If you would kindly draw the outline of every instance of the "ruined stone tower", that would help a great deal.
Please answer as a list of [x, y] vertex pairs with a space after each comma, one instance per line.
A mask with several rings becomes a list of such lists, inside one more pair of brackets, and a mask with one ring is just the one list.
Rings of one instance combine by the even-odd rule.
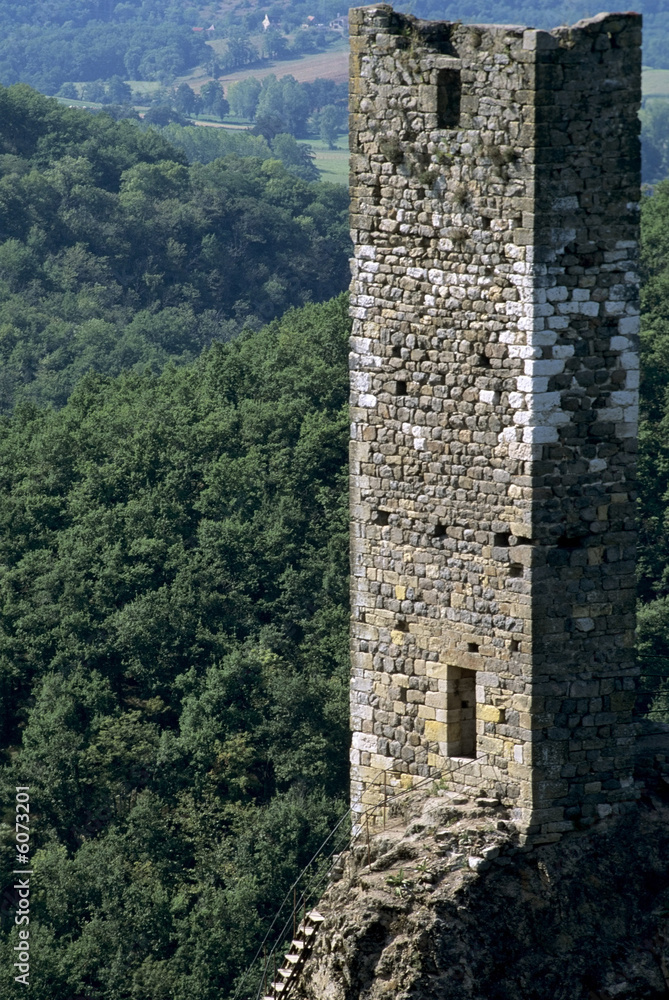
[[637, 14], [608, 14], [549, 32], [509, 26], [422, 22], [382, 4], [351, 10], [351, 171], [353, 260], [352, 419], [352, 801], [358, 812], [384, 794], [377, 774], [384, 769], [386, 785], [405, 786], [431, 774], [449, 776], [453, 786], [487, 791], [510, 805], [526, 839], [543, 843], [618, 809], [635, 794], [631, 775], [634, 686], [634, 465], [637, 401], [640, 20]]

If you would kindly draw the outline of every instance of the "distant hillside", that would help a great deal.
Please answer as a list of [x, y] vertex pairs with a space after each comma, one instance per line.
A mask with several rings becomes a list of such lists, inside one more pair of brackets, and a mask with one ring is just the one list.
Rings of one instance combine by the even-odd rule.
[[115, 3], [110, 0], [38, 0], [32, 3], [21, 0], [4, 0], [0, 5], [0, 83], [26, 82], [47, 93], [54, 93], [65, 81], [107, 79], [113, 76], [137, 79], [157, 79], [184, 71], [188, 67], [206, 61], [209, 51], [203, 34], [192, 32], [191, 22], [198, 12], [194, 9], [177, 5], [168, 0], [144, 0], [139, 4]]
[[[0, 83], [26, 82], [45, 93], [54, 94], [66, 83], [112, 79], [171, 83], [177, 77], [208, 78], [225, 76], [270, 61], [290, 61], [327, 50], [346, 28], [337, 16], [346, 14], [348, 4], [338, 0], [276, 0], [268, 5], [249, 0], [236, 0], [223, 6], [177, 3], [173, 0], [145, 0], [117, 3], [113, 0], [1, 0], [0, 5]], [[527, 24], [547, 28], [597, 13], [601, 7], [599, 0], [558, 0], [558, 4], [542, 0], [489, 0], [407, 0], [397, 3], [397, 8], [426, 18]], [[669, 33], [666, 0], [643, 0], [636, 6], [645, 16], [644, 63], [658, 68], [669, 67]], [[265, 15], [270, 20], [263, 30]]]
[[[317, 3], [272, 4], [272, 29], [265, 34], [262, 25], [264, 12], [247, 3], [227, 12], [166, 0], [117, 3], [113, 0], [35, 0], [1, 0], [0, 5], [0, 83], [27, 82], [43, 92], [53, 94], [66, 82], [106, 80], [116, 76], [122, 79], [168, 81], [194, 67], [205, 66], [212, 75], [278, 53], [296, 56], [323, 48], [327, 43], [321, 32], [342, 6], [338, 0], [321, 0]], [[263, 46], [251, 41], [250, 32], [262, 36]], [[303, 22], [313, 26], [313, 32], [300, 31]]]
[[63, 405], [79, 377], [91, 370], [111, 375], [128, 368], [160, 370], [168, 361], [184, 364], [214, 340], [226, 340], [246, 325], [255, 327], [283, 313], [288, 307], [331, 297], [349, 284], [347, 191], [333, 185], [306, 182], [285, 169], [263, 142], [256, 141], [259, 155], [241, 157], [233, 153], [208, 164], [187, 165], [185, 154], [152, 130], [143, 131], [139, 123], [65, 108], [23, 85], [0, 90], [0, 411], [9, 411], [20, 400]]

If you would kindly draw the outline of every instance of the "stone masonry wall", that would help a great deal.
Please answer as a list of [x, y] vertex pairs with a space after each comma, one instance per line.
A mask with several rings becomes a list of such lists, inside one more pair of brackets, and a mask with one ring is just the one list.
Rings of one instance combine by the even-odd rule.
[[511, 806], [527, 837], [544, 842], [609, 813], [634, 796], [630, 762], [634, 689], [634, 464], [637, 400], [640, 16], [609, 14], [550, 32], [506, 26], [422, 22], [379, 5], [351, 10], [351, 220], [353, 241], [351, 447], [352, 571], [352, 800], [361, 811], [388, 788], [446, 772], [453, 784], [496, 795]]

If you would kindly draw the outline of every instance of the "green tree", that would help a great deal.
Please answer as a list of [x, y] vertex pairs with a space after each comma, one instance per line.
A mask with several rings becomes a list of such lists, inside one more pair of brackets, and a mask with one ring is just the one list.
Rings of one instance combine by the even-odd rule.
[[[227, 345], [215, 345], [190, 365], [157, 375], [87, 376], [61, 411], [24, 405], [3, 422], [0, 438], [0, 673], [5, 743], [14, 749], [0, 772], [5, 787], [28, 780], [35, 813], [30, 937], [40, 944], [30, 974], [35, 1000], [68, 1000], [73, 996], [215, 1000], [232, 995], [237, 978], [256, 950], [284, 894], [345, 808], [348, 685], [346, 460], [348, 315], [345, 297], [317, 306], [310, 305]], [[11, 997], [13, 930], [1, 929], [0, 997]], [[2, 840], [5, 886], [14, 882], [12, 854]]]
[[210, 114], [214, 116], [222, 118], [229, 113], [230, 107], [224, 96], [223, 87], [217, 80], [211, 80], [203, 85], [200, 92], [200, 96], [202, 103], [202, 109], [205, 114]]
[[130, 103], [132, 96], [132, 92], [130, 87], [119, 75], [114, 75], [107, 81], [106, 90], [106, 99], [108, 103], [121, 105]]
[[250, 120], [255, 117], [262, 85], [255, 77], [249, 77], [230, 85], [227, 96], [232, 114]]
[[309, 104], [307, 96], [301, 85], [291, 76], [284, 76], [278, 81], [274, 75], [269, 75], [263, 79], [256, 112], [256, 119], [269, 118], [280, 120], [283, 124], [282, 131], [289, 132], [298, 137], [303, 135], [306, 130], [306, 122], [309, 111]]
[[261, 137], [253, 135], [247, 130], [214, 129], [170, 124], [163, 129], [163, 135], [177, 147], [183, 149], [191, 163], [197, 162], [205, 164], [232, 154], [244, 157], [255, 157], [265, 160], [271, 158], [272, 152], [266, 141]]
[[305, 144], [300, 145], [292, 135], [284, 133], [275, 135], [272, 141], [272, 150], [290, 172], [303, 179], [309, 181], [317, 179], [318, 171], [313, 161], [315, 157], [310, 146]]
[[327, 143], [329, 149], [334, 149], [336, 144], [336, 139], [345, 127], [344, 121], [345, 113], [342, 109], [330, 104], [322, 108], [318, 115], [317, 119], [320, 138]]
[[174, 106], [179, 113], [186, 115], [195, 114], [200, 104], [198, 97], [192, 89], [187, 83], [181, 83], [177, 89], [174, 96]]
[[280, 59], [285, 58], [289, 55], [288, 39], [275, 28], [271, 27], [262, 35], [262, 52], [266, 59]]
[[[265, 141], [244, 131], [169, 128], [180, 149], [155, 130], [135, 122], [68, 109], [23, 87], [0, 91], [0, 302], [2, 309], [0, 345], [1, 397], [5, 411], [22, 398], [62, 406], [78, 378], [91, 369], [110, 374], [147, 363], [159, 371], [170, 359], [184, 365], [214, 339], [227, 340], [247, 323], [256, 328], [291, 305], [331, 297], [347, 284], [346, 192], [340, 188], [306, 183], [294, 173], [315, 177], [308, 155], [290, 137], [279, 151], [293, 173], [279, 164]], [[183, 148], [194, 164], [187, 168]]]
[[165, 126], [173, 122], [184, 125], [186, 121], [182, 114], [177, 110], [173, 109], [169, 104], [152, 106], [145, 114], [144, 121], [148, 124], [159, 126]]
[[228, 33], [226, 41], [226, 49], [223, 58], [225, 70], [228, 71], [238, 69], [258, 59], [258, 53], [251, 41], [250, 37], [247, 32], [240, 28], [236, 28]]
[[66, 82], [61, 85], [58, 91], [57, 96], [63, 97], [69, 99], [79, 99], [79, 93], [74, 83]]
[[82, 99], [88, 101], [100, 103], [105, 101], [106, 96], [106, 88], [103, 80], [97, 80], [83, 85], [82, 92]]

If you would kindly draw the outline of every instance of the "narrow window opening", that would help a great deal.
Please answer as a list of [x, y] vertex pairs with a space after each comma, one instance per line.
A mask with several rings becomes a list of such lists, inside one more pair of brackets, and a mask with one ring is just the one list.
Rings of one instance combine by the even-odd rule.
[[396, 383], [396, 395], [403, 396], [407, 394], [407, 382], [399, 379]]
[[458, 127], [460, 122], [461, 86], [461, 78], [460, 71], [455, 69], [442, 69], [438, 71], [437, 84], [437, 115], [439, 128], [449, 128]]
[[446, 669], [447, 692], [446, 697], [446, 723], [445, 728], [446, 752], [449, 757], [476, 758], [476, 671], [448, 665]]
[[511, 640], [510, 643], [510, 652], [514, 653], [519, 651], [520, 644], [518, 640]]

